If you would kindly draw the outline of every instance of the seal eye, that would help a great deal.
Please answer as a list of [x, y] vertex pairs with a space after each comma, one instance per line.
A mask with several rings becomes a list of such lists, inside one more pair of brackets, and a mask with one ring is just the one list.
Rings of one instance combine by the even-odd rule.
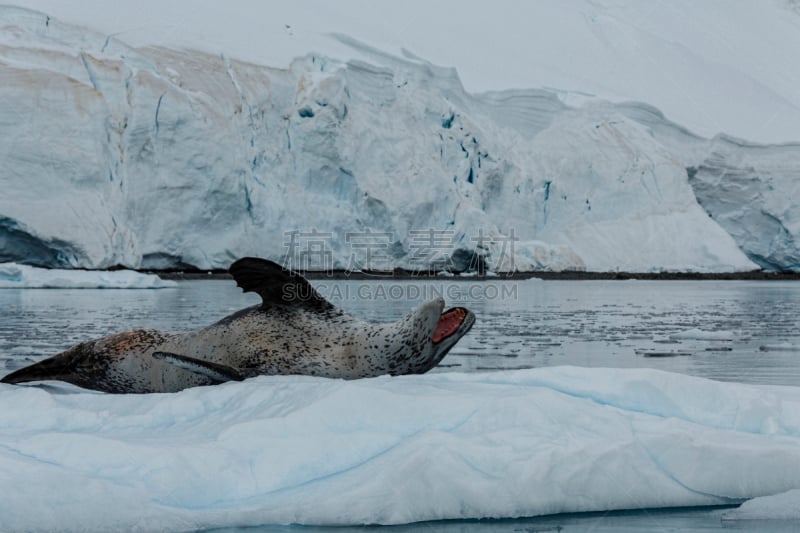
[[448, 310], [440, 316], [437, 326], [432, 337], [432, 342], [436, 344], [457, 332], [467, 315], [466, 309], [458, 307]]

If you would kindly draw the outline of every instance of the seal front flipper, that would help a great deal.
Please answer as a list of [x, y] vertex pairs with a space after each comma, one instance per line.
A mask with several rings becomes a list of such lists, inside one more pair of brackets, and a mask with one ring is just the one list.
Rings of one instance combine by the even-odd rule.
[[203, 375], [219, 383], [230, 381], [243, 381], [247, 376], [237, 369], [232, 367], [202, 360], [195, 358], [169, 352], [157, 351], [151, 354], [156, 359], [162, 360], [183, 369], [199, 374]]
[[255, 292], [261, 296], [263, 309], [274, 305], [291, 306], [304, 306], [319, 311], [327, 311], [336, 310], [335, 306], [323, 298], [304, 277], [271, 261], [258, 258], [247, 257], [238, 260], [230, 266], [229, 271], [244, 292]]

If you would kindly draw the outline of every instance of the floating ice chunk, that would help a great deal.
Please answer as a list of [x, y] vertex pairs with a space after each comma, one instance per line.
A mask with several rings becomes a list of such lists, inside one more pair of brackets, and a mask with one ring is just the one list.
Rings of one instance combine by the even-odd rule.
[[0, 268], [0, 289], [7, 288], [99, 288], [148, 289], [172, 287], [178, 286], [176, 282], [162, 279], [155, 275], [143, 274], [132, 271], [94, 271], [43, 269], [15, 263], [1, 263]]
[[670, 335], [669, 339], [687, 339], [696, 340], [719, 341], [731, 341], [736, 338], [735, 333], [731, 331], [709, 331], [696, 328], [685, 330]]
[[693, 354], [691, 352], [676, 350], [667, 350], [641, 349], [634, 350], [637, 355], [641, 355], [647, 357], [667, 357], [686, 356], [690, 356]]
[[768, 344], [759, 346], [759, 351], [800, 351], [800, 346], [786, 342], [780, 343]]
[[721, 519], [726, 522], [741, 521], [786, 520], [796, 521], [800, 522], [800, 489], [794, 489], [789, 491], [769, 496], [758, 497], [744, 502], [739, 508], [726, 512]]

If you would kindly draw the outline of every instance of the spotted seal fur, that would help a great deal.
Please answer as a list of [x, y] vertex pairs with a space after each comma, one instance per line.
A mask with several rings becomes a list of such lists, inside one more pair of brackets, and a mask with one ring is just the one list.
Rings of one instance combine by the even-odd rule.
[[349, 315], [326, 300], [301, 276], [270, 261], [256, 258], [242, 258], [231, 265], [230, 272], [244, 292], [252, 291], [261, 295], [262, 303], [236, 312], [205, 328], [184, 333], [173, 333], [150, 330], [129, 331], [78, 344], [62, 353], [9, 374], [0, 381], [14, 384], [33, 381], [60, 380], [85, 388], [114, 393], [174, 392], [190, 387], [244, 379], [259, 375], [297, 374], [349, 379], [386, 375], [422, 374], [436, 366], [459, 339], [470, 330], [475, 320], [473, 313], [461, 306], [443, 312], [444, 302], [441, 298], [428, 302], [395, 323], [372, 324]]

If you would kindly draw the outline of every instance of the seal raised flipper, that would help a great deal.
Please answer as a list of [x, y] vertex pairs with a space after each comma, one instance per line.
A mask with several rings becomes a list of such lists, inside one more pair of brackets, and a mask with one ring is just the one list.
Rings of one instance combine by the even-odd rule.
[[178, 367], [207, 377], [219, 383], [230, 381], [242, 381], [248, 377], [244, 373], [237, 369], [229, 366], [206, 361], [191, 357], [173, 353], [160, 351], [157, 351], [151, 354], [156, 359], [162, 360]]
[[230, 266], [229, 271], [238, 285], [245, 292], [255, 292], [262, 297], [262, 308], [274, 305], [302, 305], [320, 311], [331, 311], [337, 308], [320, 295], [304, 277], [271, 261], [259, 258], [248, 257], [237, 260]]

